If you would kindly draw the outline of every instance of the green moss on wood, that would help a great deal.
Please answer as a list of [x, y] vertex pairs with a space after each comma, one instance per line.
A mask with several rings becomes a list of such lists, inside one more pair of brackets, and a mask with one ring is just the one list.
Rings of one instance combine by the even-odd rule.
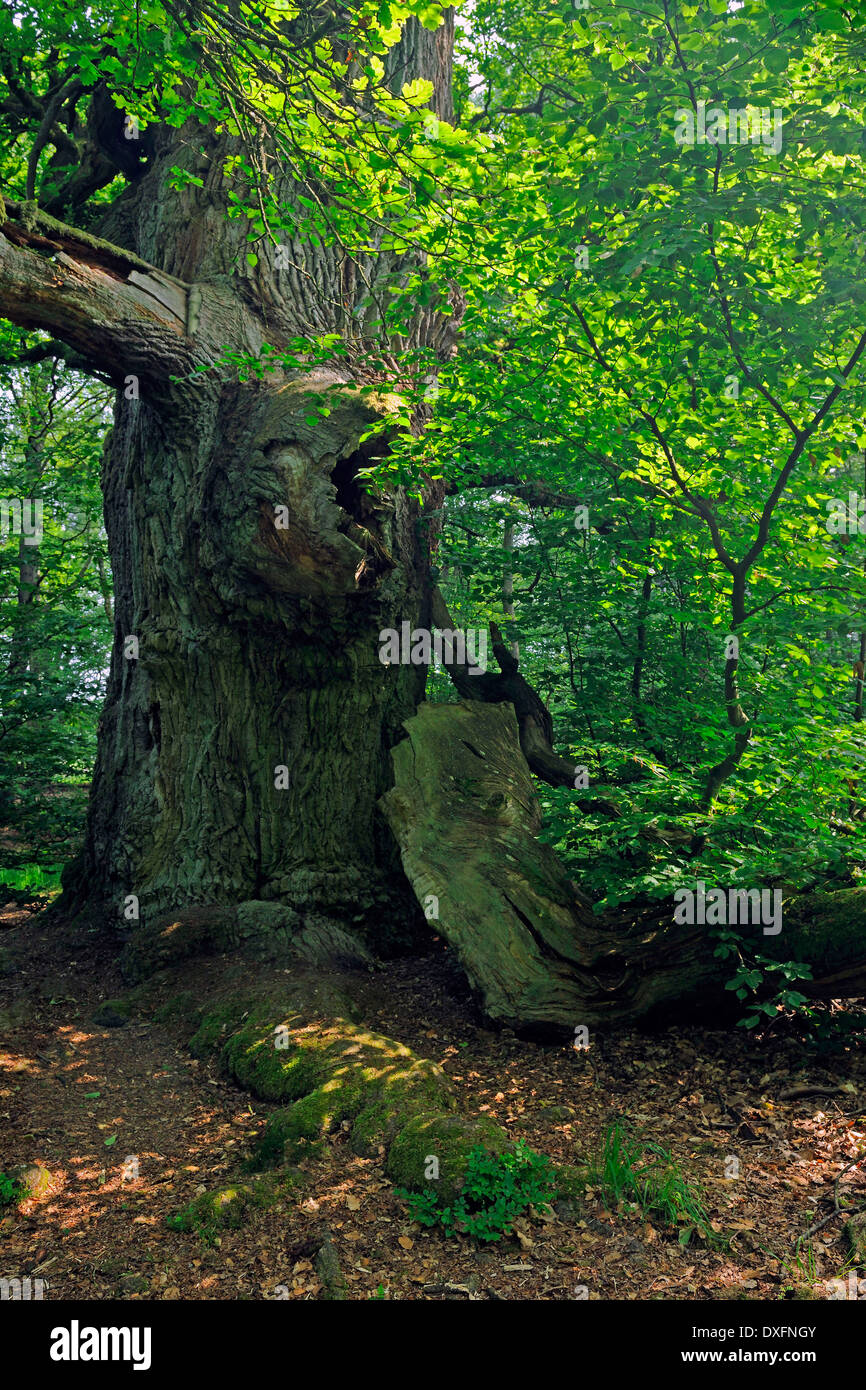
[[[326, 1023], [306, 1021], [296, 1014], [276, 1023], [257, 1011], [222, 1045], [221, 1060], [235, 1080], [261, 1098], [295, 1103], [272, 1116], [256, 1150], [254, 1161], [264, 1168], [292, 1158], [323, 1138], [336, 1125], [346, 1120], [353, 1121], [351, 1144], [354, 1151], [368, 1156], [389, 1143], [411, 1117], [424, 1111], [453, 1109], [454, 1099], [445, 1076], [434, 1062], [417, 1058], [401, 1043], [339, 1019]], [[208, 1018], [200, 1031], [213, 1042], [222, 1024]]]
[[866, 888], [857, 888], [829, 893], [815, 892], [795, 899], [783, 907], [783, 928], [779, 936], [763, 938], [761, 950], [777, 959], [809, 961], [814, 977], [840, 969], [860, 958], [866, 918]]
[[[504, 1130], [487, 1116], [469, 1117], [428, 1112], [414, 1117], [405, 1125], [390, 1147], [385, 1164], [386, 1171], [398, 1186], [413, 1191], [424, 1191], [433, 1186], [443, 1205], [451, 1205], [463, 1188], [469, 1154], [475, 1146], [481, 1146], [493, 1153], [502, 1153], [508, 1146], [508, 1138]], [[437, 1171], [430, 1159], [438, 1160], [438, 1178], [428, 1177], [428, 1172]]]
[[127, 998], [108, 999], [101, 1003], [93, 1014], [93, 1021], [97, 1026], [106, 1027], [118, 1027], [125, 1026], [133, 1015], [133, 1009], [131, 1001]]
[[[451, 1201], [462, 1188], [470, 1150], [478, 1145], [499, 1154], [509, 1146], [506, 1132], [488, 1117], [467, 1118], [455, 1114], [455, 1100], [450, 1083], [435, 1062], [419, 1058], [399, 1042], [341, 1019], [311, 1020], [298, 1012], [276, 1013], [272, 1005], [260, 1004], [248, 1011], [237, 998], [206, 1014], [191, 1044], [197, 1056], [218, 1050], [224, 1068], [237, 1082], [261, 1098], [283, 1103], [270, 1117], [249, 1161], [252, 1168], [262, 1170], [293, 1162], [313, 1151], [338, 1124], [351, 1123], [350, 1148], [363, 1157], [386, 1152], [385, 1169], [401, 1187], [422, 1192], [433, 1180], [444, 1202]], [[428, 1178], [431, 1157], [438, 1161], [438, 1178]]]
[[207, 1244], [214, 1244], [222, 1229], [237, 1229], [242, 1225], [249, 1210], [253, 1208], [265, 1208], [274, 1204], [296, 1182], [294, 1177], [285, 1175], [278, 1181], [271, 1178], [262, 1178], [252, 1185], [244, 1184], [228, 1185], [210, 1192], [201, 1193], [179, 1212], [167, 1218], [167, 1224], [171, 1229], [184, 1232], [195, 1231]]
[[289, 1107], [278, 1111], [269, 1117], [264, 1133], [258, 1141], [252, 1155], [251, 1166], [258, 1170], [279, 1166], [286, 1162], [293, 1162], [315, 1151], [320, 1141], [344, 1115], [338, 1092], [329, 1093], [317, 1090]]
[[196, 1030], [188, 1044], [194, 1057], [203, 1058], [213, 1053], [223, 1046], [233, 1030], [239, 1026], [248, 1010], [248, 1002], [236, 996], [203, 1014]]
[[291, 1042], [286, 1031], [253, 1025], [233, 1034], [222, 1050], [222, 1060], [230, 1074], [246, 1089], [266, 1100], [287, 1102], [305, 1096], [317, 1088], [324, 1076], [323, 1063], [314, 1048], [302, 1048]]
[[418, 1060], [403, 1072], [391, 1075], [372, 1097], [368, 1094], [352, 1128], [351, 1145], [353, 1151], [363, 1156], [372, 1156], [381, 1144], [388, 1145], [406, 1125], [407, 1121], [415, 1115], [426, 1113], [434, 1109], [453, 1110], [455, 1101], [443, 1089], [443, 1076], [437, 1067], [434, 1072], [431, 1064]]
[[20, 1202], [34, 1198], [44, 1198], [51, 1192], [54, 1180], [50, 1171], [40, 1164], [26, 1164], [11, 1169], [9, 1176], [18, 1189], [13, 1200]]
[[156, 1023], [184, 1022], [201, 1019], [201, 1011], [194, 995], [187, 990], [166, 1000], [156, 1009], [153, 1016]]

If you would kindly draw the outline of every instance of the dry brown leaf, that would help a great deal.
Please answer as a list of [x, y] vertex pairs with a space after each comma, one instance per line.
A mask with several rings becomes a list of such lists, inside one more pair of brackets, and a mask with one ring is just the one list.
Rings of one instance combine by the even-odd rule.
[[534, 1242], [529, 1234], [515, 1225], [514, 1232], [520, 1244], [522, 1250], [529, 1250], [533, 1248]]

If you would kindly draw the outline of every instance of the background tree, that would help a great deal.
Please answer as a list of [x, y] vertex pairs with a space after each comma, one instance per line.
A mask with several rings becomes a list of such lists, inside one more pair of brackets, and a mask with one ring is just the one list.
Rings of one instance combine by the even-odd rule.
[[[96, 746], [96, 727], [104, 686], [112, 622], [111, 577], [101, 513], [99, 459], [108, 416], [109, 392], [47, 357], [41, 361], [3, 373], [0, 400], [2, 443], [0, 450], [0, 499], [24, 505], [23, 519], [34, 522], [29, 535], [13, 510], [8, 511], [0, 553], [0, 794], [4, 833], [3, 857], [10, 882], [17, 882], [25, 864], [42, 870], [35, 882], [49, 882], [80, 842], [86, 797]], [[41, 525], [33, 507], [41, 505]]]

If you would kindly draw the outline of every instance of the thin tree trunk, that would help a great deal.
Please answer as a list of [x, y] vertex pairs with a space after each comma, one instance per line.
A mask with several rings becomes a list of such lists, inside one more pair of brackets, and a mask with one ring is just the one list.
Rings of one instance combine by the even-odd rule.
[[[862, 631], [860, 635], [859, 653], [855, 683], [855, 701], [853, 718], [855, 722], [862, 722], [864, 713], [864, 677], [866, 677], [866, 631]], [[866, 495], [866, 449], [864, 451], [864, 495]], [[866, 562], [864, 562], [864, 572], [866, 572]]]
[[514, 523], [508, 520], [504, 527], [503, 543], [504, 557], [502, 596], [504, 614], [508, 622], [507, 630], [511, 639], [510, 648], [512, 656], [517, 659], [520, 655], [519, 643], [514, 631], [515, 612], [513, 599], [514, 589], [513, 563], [514, 541]]
[[647, 647], [647, 618], [652, 591], [652, 543], [655, 536], [655, 520], [650, 519], [647, 552], [647, 566], [640, 594], [636, 632], [636, 647], [632, 670], [630, 690], [636, 726], [645, 737], [649, 736], [641, 705], [642, 695], [642, 679]]
[[[720, 789], [736, 770], [751, 742], [751, 723], [741, 703], [738, 678], [739, 668], [739, 654], [738, 649], [726, 658], [724, 687], [727, 718], [729, 724], [735, 731], [734, 746], [722, 761], [713, 767], [708, 775], [702, 800], [702, 807], [706, 810], [710, 809]], [[746, 591], [747, 569], [739, 563], [733, 577], [731, 603], [732, 624], [731, 635], [738, 640], [738, 634], [746, 618]]]

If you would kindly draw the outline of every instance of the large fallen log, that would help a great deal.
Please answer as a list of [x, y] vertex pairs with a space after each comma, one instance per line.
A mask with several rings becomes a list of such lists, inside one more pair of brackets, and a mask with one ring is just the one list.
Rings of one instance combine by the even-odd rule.
[[[380, 802], [401, 849], [403, 867], [428, 918], [453, 947], [488, 1017], [524, 1032], [563, 1032], [633, 1021], [693, 1003], [703, 1008], [731, 1005], [723, 985], [733, 972], [729, 963], [713, 955], [717, 942], [709, 927], [677, 924], [672, 900], [637, 912], [595, 916], [550, 848], [537, 840], [541, 819], [529, 767], [521, 752], [514, 706], [466, 701], [447, 705], [424, 704], [405, 725], [408, 737], [393, 749], [395, 785]], [[754, 949], [770, 957], [811, 962], [816, 980], [796, 987], [819, 998], [866, 994], [866, 891], [858, 889], [785, 902], [782, 932], [766, 937], [760, 925], [742, 928], [755, 936]]]

